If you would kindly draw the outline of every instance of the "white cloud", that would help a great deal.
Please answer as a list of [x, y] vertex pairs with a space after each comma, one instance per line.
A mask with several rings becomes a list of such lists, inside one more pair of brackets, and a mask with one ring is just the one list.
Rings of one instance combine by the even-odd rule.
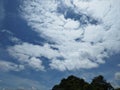
[[120, 67], [120, 64], [117, 65]]
[[43, 46], [36, 45], [27, 43], [21, 43], [23, 44], [16, 45], [12, 47], [10, 47], [8, 48], [9, 54], [11, 54], [14, 58], [18, 59], [21, 64], [26, 64], [27, 62], [27, 65], [37, 70], [44, 70], [44, 65], [43, 67], [42, 62], [39, 58], [42, 56], [44, 56], [50, 59], [51, 59], [57, 56], [58, 54], [58, 52], [51, 49], [49, 45], [47, 44], [46, 44]]
[[85, 1], [87, 2], [80, 0], [82, 1], [77, 0], [73, 0], [75, 1], [73, 2], [76, 7], [78, 7], [78, 9], [82, 9], [84, 13], [85, 12], [91, 14], [96, 17], [100, 17], [103, 18], [105, 14], [107, 14], [110, 8], [111, 2], [114, 0], [100, 0], [102, 1], [98, 0], [92, 0], [89, 2]]
[[[36, 45], [28, 43], [21, 43], [23, 44], [16, 45], [13, 47], [9, 47], [8, 50], [10, 52], [14, 54], [12, 55], [15, 55], [20, 56], [19, 59], [21, 56], [22, 55], [24, 55], [22, 57], [24, 57], [20, 59], [26, 58], [25, 59], [29, 57], [39, 57], [44, 56], [49, 58], [50, 59], [51, 59], [57, 56], [58, 52], [56, 50], [52, 50], [48, 44], [44, 44], [44, 46]], [[22, 54], [21, 55], [20, 55], [18, 54]]]
[[0, 31], [3, 33], [7, 33], [5, 34], [13, 35], [13, 33], [8, 30], [4, 29]]
[[74, 21], [70, 19], [69, 18], [64, 26], [65, 29], [76, 29], [80, 27], [78, 26], [80, 26], [78, 21]]
[[49, 65], [53, 68], [51, 69], [57, 69], [61, 71], [67, 70], [71, 70], [83, 68], [84, 69], [88, 69], [96, 67], [98, 67], [98, 64], [96, 63], [91, 62], [90, 60], [84, 60], [86, 59], [80, 61], [78, 60], [74, 60], [76, 61], [70, 60], [66, 60], [62, 61], [58, 60], [53, 60], [51, 64]]
[[19, 65], [8, 61], [0, 60], [0, 70], [3, 71], [20, 71], [24, 69], [24, 66], [23, 65]]
[[118, 81], [114, 79], [113, 81], [113, 78], [110, 82], [111, 84], [115, 89], [120, 87], [120, 85], [119, 81]]
[[[44, 56], [52, 60], [50, 64], [51, 68], [58, 69], [62, 71], [65, 70], [71, 70], [83, 68], [91, 68], [98, 67], [100, 63], [101, 64], [105, 63], [105, 60], [102, 58], [108, 57], [112, 54], [120, 52], [120, 34], [119, 36], [120, 30], [120, 25], [119, 27], [120, 22], [119, 17], [120, 19], [120, 10], [119, 8], [120, 2], [119, 0], [113, 1], [115, 0], [86, 0], [88, 1], [82, 0], [64, 0], [60, 2], [55, 0], [47, 0], [43, 1], [39, 0], [32, 1], [34, 0], [25, 0], [21, 6], [22, 10], [22, 15], [26, 20], [27, 21], [29, 26], [30, 26], [37, 32], [49, 41], [55, 42], [56, 44], [55, 45], [47, 44], [43, 46], [28, 44], [25, 43], [21, 45], [17, 45], [13, 47], [11, 51], [14, 51], [11, 53], [18, 52], [16, 55], [19, 54], [29, 57], [29, 56], [36, 57]], [[78, 14], [81, 13], [88, 16], [92, 17], [91, 20], [93, 19], [98, 20], [99, 24], [95, 25], [89, 24], [89, 20], [87, 25], [83, 27], [81, 24], [83, 24], [78, 20], [73, 20], [72, 18], [66, 19], [63, 14], [65, 14], [65, 16], [68, 11], [71, 7], [73, 11]], [[64, 6], [66, 7], [62, 10], [66, 12], [62, 13], [57, 12], [58, 6], [60, 7], [61, 6], [59, 5]], [[59, 49], [58, 51], [50, 49], [51, 46]], [[57, 56], [58, 57], [62, 57], [65, 59], [63, 60], [58, 60]], [[78, 38], [78, 42], [76, 41]], [[63, 5], [60, 4], [65, 4]]]
[[120, 80], [120, 72], [116, 72], [115, 74], [115, 78], [116, 80]]
[[29, 62], [29, 65], [34, 68], [38, 70], [44, 70], [44, 66], [42, 66], [42, 61], [34, 57], [32, 57]]

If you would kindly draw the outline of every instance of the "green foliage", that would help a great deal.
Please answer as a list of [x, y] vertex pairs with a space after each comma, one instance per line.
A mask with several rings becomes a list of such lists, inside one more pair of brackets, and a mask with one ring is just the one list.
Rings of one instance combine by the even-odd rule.
[[[90, 84], [88, 83], [83, 79], [76, 77], [72, 75], [70, 76], [66, 79], [62, 79], [59, 85], [55, 85], [52, 89], [53, 90], [115, 90], [110, 83], [106, 82], [107, 81], [103, 79], [105, 78], [101, 75], [98, 76], [94, 78]], [[116, 90], [120, 90], [120, 89], [116, 89]]]

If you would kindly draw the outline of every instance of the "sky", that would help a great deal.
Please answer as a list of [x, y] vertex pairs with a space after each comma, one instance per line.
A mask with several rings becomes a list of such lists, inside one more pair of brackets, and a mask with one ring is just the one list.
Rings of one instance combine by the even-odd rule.
[[0, 0], [0, 89], [6, 88], [12, 90], [16, 89], [35, 90], [50, 90], [55, 84], [59, 83], [62, 78], [65, 78], [70, 75], [74, 75], [78, 77], [83, 78], [89, 82], [96, 76], [100, 74], [104, 76], [107, 81], [111, 83], [115, 87], [120, 87], [120, 0]]

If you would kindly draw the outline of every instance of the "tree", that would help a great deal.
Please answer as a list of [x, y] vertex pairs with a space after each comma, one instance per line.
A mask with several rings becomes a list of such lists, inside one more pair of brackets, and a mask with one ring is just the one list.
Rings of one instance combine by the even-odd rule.
[[91, 85], [97, 89], [104, 90], [114, 90], [111, 84], [107, 82], [106, 81], [102, 75], [100, 75], [96, 77], [92, 80]]
[[66, 79], [62, 79], [59, 85], [55, 85], [52, 90], [83, 90], [83, 86], [86, 84], [88, 84], [83, 80], [85, 79], [81, 79], [72, 75], [70, 76]]
[[116, 90], [120, 90], [120, 88], [116, 88], [118, 89], [114, 89]]
[[[60, 84], [56, 85], [51, 89], [54, 90], [114, 90], [114, 89], [111, 84], [106, 81], [102, 75], [100, 75], [94, 78], [90, 84], [84, 81], [86, 80], [79, 78], [72, 75], [70, 76], [69, 77], [65, 79], [65, 78], [61, 80]], [[116, 89], [116, 90], [120, 90], [120, 89]]]
[[93, 90], [92, 87], [92, 85], [88, 84], [86, 84], [83, 86], [83, 90]]

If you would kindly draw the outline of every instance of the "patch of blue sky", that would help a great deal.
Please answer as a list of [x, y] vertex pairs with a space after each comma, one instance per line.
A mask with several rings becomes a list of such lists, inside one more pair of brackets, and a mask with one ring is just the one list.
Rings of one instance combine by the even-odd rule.
[[83, 13], [79, 13], [81, 12], [77, 13], [74, 11], [75, 10], [70, 7], [66, 7], [63, 5], [64, 6], [59, 6], [57, 9], [58, 13], [63, 14], [66, 19], [72, 19], [76, 21], [79, 21], [81, 25], [81, 26], [85, 26], [89, 24], [91, 24], [96, 25], [100, 23], [99, 20], [96, 19]]
[[[114, 73], [119, 71], [119, 67], [117, 66], [120, 62], [119, 60], [120, 56], [120, 54], [118, 54], [107, 58], [107, 59], [105, 64], [101, 64], [100, 67], [96, 68], [88, 69], [82, 69], [78, 70], [70, 71], [67, 70], [62, 72], [57, 70], [51, 69], [49, 66], [49, 64], [50, 60], [49, 60], [45, 57], [40, 57], [40, 58], [43, 62], [46, 68], [46, 71], [42, 72], [40, 71], [36, 71], [28, 67], [27, 66], [25, 70], [19, 72], [11, 71], [7, 73], [4, 73], [0, 74], [0, 79], [6, 78], [7, 80], [3, 81], [5, 82], [3, 83], [0, 82], [0, 86], [6, 87], [18, 87], [17, 83], [18, 82], [13, 80], [14, 83], [16, 83], [16, 86], [14, 86], [11, 82], [11, 80], [16, 78], [17, 77], [21, 77], [21, 79], [24, 78], [37, 81], [38, 82], [43, 84], [49, 88], [51, 88], [62, 79], [60, 78], [62, 78], [72, 74], [82, 78], [86, 78], [88, 82], [90, 80], [95, 76], [99, 74], [101, 74], [105, 76], [109, 81], [111, 78], [114, 79]], [[10, 56], [6, 50], [6, 47], [13, 45], [15, 45], [15, 43], [11, 42], [9, 39], [10, 36], [13, 36], [18, 38], [24, 42], [28, 42], [29, 43], [42, 45], [42, 44], [46, 43], [47, 41], [41, 37], [27, 25], [26, 21], [23, 20], [19, 15], [18, 9], [19, 7], [19, 0], [6, 0], [4, 1], [6, 10], [6, 15], [2, 28], [9, 31], [13, 33], [14, 34], [10, 34], [6, 32], [1, 32], [0, 30], [0, 60], [4, 60], [9, 61], [16, 63], [20, 63], [18, 61]], [[58, 9], [58, 12], [64, 14], [66, 19], [71, 18], [69, 19], [79, 20], [81, 23], [86, 24], [83, 20], [82, 22], [82, 16], [85, 15], [85, 16], [90, 24], [92, 24], [96, 25], [98, 22], [97, 20], [92, 18], [93, 21], [90, 21], [91, 17], [90, 17], [86, 15], [81, 13], [79, 14], [74, 12], [72, 9], [63, 7]], [[10, 74], [16, 76], [16, 77], [12, 77], [12, 79], [10, 77], [11, 77]], [[58, 48], [51, 47], [53, 48], [51, 49], [58, 50]], [[57, 58], [63, 60], [65, 58], [59, 57]], [[75, 39], [79, 41], [81, 39]], [[48, 42], [49, 43], [53, 44], [52, 42]], [[66, 11], [66, 15], [65, 13]]]
[[[48, 42], [46, 40], [41, 37], [34, 31], [29, 27], [28, 26], [25, 20], [20, 16], [19, 11], [19, 4], [20, 2], [15, 0], [11, 1], [8, 0], [3, 3], [5, 3], [6, 15], [5, 19], [3, 23], [4, 23], [3, 25], [3, 29], [6, 29], [13, 33], [13, 35], [21, 40], [21, 41], [30, 43], [42, 45], [44, 42]], [[6, 40], [2, 41], [7, 44], [5, 45], [9, 45], [10, 44], [6, 42], [9, 42], [9, 39], [8, 41], [6, 37], [8, 36], [2, 35], [1, 36], [2, 38], [6, 38]]]

